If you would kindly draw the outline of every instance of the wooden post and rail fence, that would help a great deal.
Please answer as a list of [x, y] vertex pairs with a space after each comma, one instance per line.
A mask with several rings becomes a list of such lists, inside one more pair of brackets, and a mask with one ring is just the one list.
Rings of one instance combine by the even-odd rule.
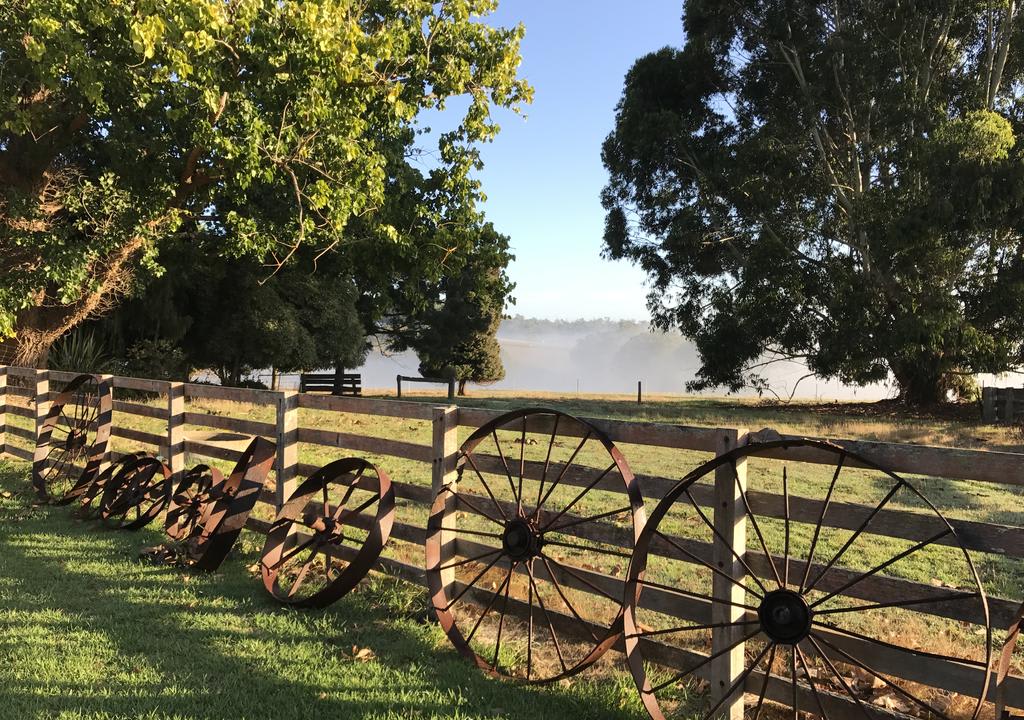
[[[317, 469], [303, 460], [303, 449], [316, 445], [340, 451], [371, 454], [388, 472], [389, 456], [417, 464], [421, 473], [392, 474], [399, 507], [390, 545], [378, 563], [380, 571], [423, 583], [422, 550], [425, 532], [421, 521], [410, 523], [401, 508], [429, 506], [440, 487], [453, 482], [461, 430], [474, 429], [500, 415], [499, 411], [417, 402], [244, 389], [113, 376], [114, 402], [112, 437], [159, 453], [177, 474], [200, 457], [234, 462], [242, 453], [196, 436], [198, 427], [263, 436], [278, 443], [277, 463], [260, 502], [269, 512], [281, 505], [299, 478]], [[836, 439], [831, 441], [895, 472], [939, 479], [935, 482], [968, 481], [1019, 488], [1024, 485], [1024, 454]], [[31, 462], [38, 427], [59, 387], [75, 374], [0, 365], [0, 454]], [[585, 418], [617, 443], [630, 445], [629, 454], [643, 453], [643, 448], [703, 453], [707, 459], [748, 442], [748, 433], [742, 428], [716, 428]], [[877, 672], [961, 694], [978, 685], [980, 668], [936, 657], [910, 654], [901, 649], [870, 646], [855, 637], [824, 631], [832, 644], [857, 651]], [[714, 509], [713, 522], [722, 539], [707, 548], [710, 556], [734, 578], [744, 577], [737, 555], [747, 557], [755, 575], [767, 577], [768, 558], [744, 547], [747, 531], [736, 480], [731, 469], [715, 477], [714, 489], [697, 501]], [[691, 622], [717, 623], [737, 620], [738, 584], [715, 575], [711, 600], [685, 600], [658, 590], [645, 591], [640, 604]], [[1024, 528], [992, 522], [953, 520], [959, 540], [969, 551], [1008, 557], [1019, 563], [1024, 556]], [[430, 444], [324, 429], [324, 413], [395, 418], [429, 430]], [[938, 597], [949, 591], [929, 584], [889, 576], [868, 578], [842, 594], [865, 602], [882, 603], [901, 598]], [[818, 521], [819, 501], [751, 491], [749, 499], [758, 515], [813, 524]], [[921, 541], [929, 530], [912, 510], [886, 508], [873, 520], [872, 533], [912, 541]], [[744, 642], [698, 672], [720, 694], [743, 670]], [[652, 657], [678, 669], [706, 657], [697, 651], [651, 642]], [[993, 628], [1008, 628], [1022, 600], [992, 597], [988, 610]], [[649, 509], [679, 478], [637, 475]], [[589, 568], [583, 575], [588, 584], [573, 583], [578, 592], [622, 587], [622, 578]], [[824, 526], [853, 530], [866, 507], [844, 503], [843, 511], [830, 514]], [[982, 616], [965, 617], [938, 601], [913, 612], [977, 624], [985, 622]], [[766, 698], [789, 705], [793, 689], [788, 679], [772, 675], [766, 685]], [[829, 463], [835, 458], [810, 447], [786, 455], [789, 462]], [[1013, 675], [1006, 686], [1010, 706], [1024, 707], [1024, 677]], [[852, 702], [838, 701], [832, 718], [861, 718], [864, 711]], [[730, 645], [736, 630], [720, 628], [712, 633], [712, 652]], [[552, 613], [554, 625], [569, 636], [580, 632], [572, 618]], [[742, 691], [724, 705], [730, 718], [742, 718]], [[745, 692], [759, 693], [764, 676], [760, 671], [748, 675]], [[148, 432], [123, 425], [126, 414], [154, 424]], [[203, 404], [211, 400], [239, 404], [204, 413]], [[811, 708], [815, 699], [801, 687], [800, 706]], [[246, 526], [263, 533], [270, 524], [253, 518]], [[320, 428], [303, 425], [310, 412], [318, 415]], [[742, 462], [736, 467], [741, 485], [746, 482], [746, 468]], [[253, 420], [262, 407], [274, 421]], [[893, 714], [874, 705], [871, 712], [881, 717]], [[694, 465], [691, 455], [679, 464], [688, 469]], [[585, 480], [567, 478], [565, 483], [582, 485]]]

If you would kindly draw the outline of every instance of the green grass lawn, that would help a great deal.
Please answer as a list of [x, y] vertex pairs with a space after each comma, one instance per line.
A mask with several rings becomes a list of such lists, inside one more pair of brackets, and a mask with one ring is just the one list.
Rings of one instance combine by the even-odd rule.
[[630, 718], [642, 718], [630, 677], [621, 671], [603, 671], [600, 676], [546, 688], [526, 687], [488, 679], [455, 654], [428, 613], [425, 590], [397, 580], [377, 576], [325, 611], [296, 611], [275, 605], [249, 568], [258, 558], [259, 541], [253, 534], [216, 574], [202, 575], [137, 560], [139, 548], [162, 541], [157, 528], [130, 534], [71, 519], [68, 508], [32, 505], [27, 463], [0, 460], [0, 718], [275, 718]]

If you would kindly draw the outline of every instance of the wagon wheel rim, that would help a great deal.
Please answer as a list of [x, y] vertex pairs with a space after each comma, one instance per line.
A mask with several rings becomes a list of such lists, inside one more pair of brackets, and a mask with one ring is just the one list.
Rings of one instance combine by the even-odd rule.
[[209, 497], [202, 505], [191, 535], [181, 538], [186, 544], [190, 555], [199, 569], [216, 570], [226, 557], [245, 524], [261, 492], [276, 455], [276, 444], [256, 435], [242, 453], [230, 475], [212, 486], [208, 492]]
[[[618, 640], [622, 630], [622, 577], [634, 542], [645, 521], [639, 486], [623, 455], [598, 427], [568, 414], [545, 408], [526, 408], [497, 417], [471, 434], [458, 453], [456, 484], [442, 487], [431, 508], [425, 546], [427, 575], [435, 614], [455, 648], [487, 674], [532, 683], [547, 683], [576, 674], [593, 664]], [[593, 509], [599, 501], [609, 503], [609, 508]], [[446, 585], [447, 576], [454, 576], [455, 583]]]
[[[698, 467], [677, 484], [659, 502], [637, 542], [627, 584], [624, 620], [626, 658], [645, 707], [654, 720], [673, 718], [673, 694], [681, 683], [706, 674], [712, 662], [748, 642], [741, 673], [714, 695], [702, 717], [708, 720], [721, 711], [726, 700], [745, 690], [757, 699], [744, 710], [748, 717], [759, 718], [766, 700], [784, 698], [796, 718], [800, 711], [828, 718], [833, 702], [846, 702], [866, 717], [882, 709], [856, 691], [851, 671], [867, 678], [904, 713], [950, 718], [917, 689], [901, 686], [891, 671], [879, 671], [874, 660], [864, 660], [865, 651], [904, 652], [907, 660], [938, 659], [974, 668], [977, 683], [972, 717], [977, 719], [988, 690], [993, 645], [987, 599], [974, 563], [945, 516], [907, 480], [842, 447], [817, 440], [789, 439], [740, 447]], [[797, 521], [791, 517], [791, 502], [802, 500], [790, 494], [793, 479], [788, 460], [781, 467], [781, 517], [760, 514], [752, 509], [768, 500], [740, 484], [735, 463], [749, 457], [778, 457], [808, 449], [833, 454], [835, 461], [830, 484], [820, 500], [806, 552], [796, 551]], [[731, 553], [742, 568], [741, 576], [731, 577], [713, 566], [690, 539], [667, 533], [666, 515], [680, 507], [721, 547], [725, 545], [708, 512], [696, 498], [699, 481], [722, 469], [735, 477], [736, 503], [748, 525], [746, 553]], [[879, 636], [884, 625], [877, 612], [917, 610], [930, 606], [937, 616], [955, 619], [957, 611], [983, 627], [984, 644], [980, 660], [904, 646]], [[728, 602], [717, 601], [719, 612], [699, 621], [674, 617], [667, 627], [651, 626], [650, 591], [666, 593], [680, 601], [713, 601], [710, 588], [704, 594], [672, 582], [659, 582], [648, 561], [657, 555], [665, 574], [668, 556], [716, 576], [740, 594]], [[927, 588], [914, 597], [881, 602], [861, 598], [865, 582], [891, 580], [884, 572], [926, 549], [941, 545], [949, 545], [948, 556], [957, 558], [966, 588]], [[840, 563], [872, 536], [873, 524], [901, 493], [920, 508], [931, 529], [918, 540], [908, 534], [901, 549], [888, 549], [865, 570], [850, 570]], [[880, 501], [863, 507], [863, 519], [837, 520], [835, 491], [846, 468], [861, 467], [881, 475]], [[672, 637], [692, 637], [717, 630], [730, 630], [732, 635], [708, 651], [689, 656], [681, 669], [652, 671], [659, 663], [646, 661], [666, 651], [651, 644]], [[826, 549], [825, 534], [836, 529], [825, 523], [826, 517], [850, 532]], [[782, 538], [769, 542], [768, 519], [781, 520]], [[770, 546], [781, 543], [782, 553], [772, 553]]]
[[125, 470], [119, 474], [118, 481], [110, 484], [109, 491], [105, 490], [100, 512], [101, 519], [110, 526], [126, 530], [137, 530], [147, 525], [163, 511], [170, 499], [171, 475], [170, 468], [155, 457], [145, 456], [136, 458], [132, 463], [125, 465]]
[[380, 468], [360, 458], [345, 458], [320, 468], [298, 487], [279, 512], [268, 534], [261, 556], [261, 572], [265, 588], [277, 601], [300, 607], [325, 607], [350, 592], [373, 567], [389, 538], [394, 519], [395, 499], [390, 477]]
[[148, 453], [141, 451], [123, 455], [107, 466], [95, 477], [93, 481], [84, 486], [80, 493], [74, 499], [78, 502], [72, 513], [83, 518], [98, 516], [102, 508], [102, 501], [104, 490], [112, 483], [119, 482], [118, 475], [125, 471], [125, 466], [136, 463], [140, 458], [146, 457]]
[[104, 460], [111, 430], [112, 408], [111, 386], [109, 380], [98, 376], [83, 374], [72, 379], [52, 402], [46, 417], [41, 425], [33, 459], [33, 486], [40, 500], [62, 504], [70, 503], [81, 496], [99, 473]]
[[186, 540], [194, 535], [199, 524], [205, 507], [213, 500], [212, 488], [223, 483], [224, 477], [220, 470], [201, 463], [186, 471], [181, 481], [172, 493], [165, 519], [165, 531], [172, 540]]

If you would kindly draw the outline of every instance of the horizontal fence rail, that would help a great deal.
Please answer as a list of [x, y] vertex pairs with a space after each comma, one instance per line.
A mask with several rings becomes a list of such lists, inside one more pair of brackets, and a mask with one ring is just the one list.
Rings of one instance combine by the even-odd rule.
[[[392, 531], [392, 544], [378, 563], [381, 571], [422, 584], [423, 520], [436, 492], [453, 479], [459, 438], [505, 413], [497, 410], [449, 406], [442, 409], [424, 402], [248, 389], [113, 376], [114, 414], [110, 460], [137, 446], [162, 456], [176, 473], [202, 459], [234, 463], [251, 436], [259, 435], [277, 442], [279, 459], [247, 527], [256, 532], [267, 533], [270, 520], [296, 484], [323, 464], [311, 459], [367, 453], [385, 467], [399, 459], [409, 471], [392, 477], [400, 513]], [[841, 439], [826, 440], [879, 466], [912, 477], [975, 481], [1013, 487], [1024, 485], [1024, 454]], [[37, 423], [72, 373], [0, 365], [0, 453], [30, 462], [37, 435]], [[954, 692], [969, 693], [986, 669], [900, 648], [874, 646], [844, 631], [824, 631], [829, 643], [869, 660], [879, 672]], [[628, 455], [650, 448], [716, 455], [738, 430], [581, 417], [604, 433]], [[944, 598], [950, 589], [879, 574], [844, 588], [858, 572], [835, 566], [822, 581], [820, 589], [874, 604], [901, 598]], [[1014, 558], [1024, 558], [1024, 527], [977, 520], [952, 520], [959, 542], [970, 551]], [[750, 509], [759, 516], [813, 525], [820, 521], [821, 500], [749, 490]], [[917, 543], [934, 535], [936, 518], [906, 509], [884, 508], [872, 516], [870, 534]], [[599, 478], [600, 469], [525, 461], [522, 476], [533, 481], [555, 472], [566, 486], [625, 494], [621, 478]], [[697, 623], [712, 621], [712, 601], [682, 596], [667, 588], [645, 587], [640, 607]], [[556, 581], [578, 592], [622, 597], [624, 576], [573, 566], [571, 572], [555, 571]], [[623, 549], [632, 547], [631, 529], [611, 524], [573, 523], [579, 517], [569, 512], [561, 517], [565, 534]], [[715, 562], [715, 545], [670, 535], [652, 544], [651, 555], [697, 564]], [[857, 530], [872, 513], [872, 506], [836, 501], [822, 527]], [[646, 657], [677, 669], [707, 657], [699, 652], [646, 639]], [[641, 473], [636, 476], [649, 509], [696, 464], [687, 455], [677, 478]], [[365, 428], [376, 418], [394, 418], [431, 441], [418, 443], [409, 435], [381, 437], [350, 430], [354, 416]], [[757, 457], [813, 464], [834, 464], [835, 455], [810, 446], [764, 453]], [[984, 624], [981, 613], [967, 613], [955, 603], [935, 601], [913, 610], [923, 616]], [[750, 545], [743, 556], [756, 578], [767, 579], [782, 559]], [[990, 598], [991, 624], [998, 629], [1008, 627], [1021, 600]], [[474, 457], [480, 472], [501, 476], [507, 469], [504, 458], [482, 453]], [[791, 702], [792, 684], [772, 675], [765, 696], [783, 703]], [[839, 718], [861, 716], [862, 710], [841, 697], [825, 698], [828, 708]], [[720, 500], [714, 486], [694, 486], [693, 499], [700, 508], [714, 509]], [[579, 620], [551, 610], [552, 623], [569, 637], [581, 632]], [[1024, 707], [1024, 678], [1012, 675], [1007, 686], [1011, 706]], [[459, 537], [454, 547], [461, 557], [477, 556], [489, 547]], [[741, 443], [785, 437], [766, 431], [738, 437]], [[764, 676], [759, 670], [747, 678], [747, 692], [759, 692]], [[531, 433], [551, 433], [551, 422], [538, 420], [524, 429]], [[516, 597], [509, 598], [510, 613], [527, 613], [528, 603]], [[458, 502], [458, 511], [480, 517], [477, 503]], [[804, 562], [792, 560], [793, 573], [804, 575]], [[811, 563], [811, 577], [826, 567], [820, 561]], [[582, 437], [582, 429], [562, 429], [565, 435]], [[881, 717], [893, 714], [872, 705], [871, 712]], [[798, 698], [805, 709], [815, 701], [809, 696]], [[329, 550], [343, 559], [350, 549]], [[708, 680], [714, 664], [701, 671]], [[952, 536], [938, 542], [955, 546]], [[506, 512], [515, 508], [494, 500]]]

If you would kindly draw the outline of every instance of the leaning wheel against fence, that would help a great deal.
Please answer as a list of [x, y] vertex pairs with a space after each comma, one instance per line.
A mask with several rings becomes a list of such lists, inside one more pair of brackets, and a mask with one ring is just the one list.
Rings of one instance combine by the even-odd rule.
[[173, 491], [165, 518], [165, 531], [172, 540], [183, 540], [192, 536], [201, 522], [204, 509], [208, 507], [212, 500], [211, 491], [223, 483], [224, 477], [219, 469], [202, 464], [198, 464], [185, 472], [180, 482]]
[[505, 414], [480, 427], [462, 444], [457, 465], [457, 481], [438, 492], [429, 517], [426, 547], [426, 567], [434, 611], [454, 647], [488, 673], [538, 683], [564, 678], [591, 665], [621, 637], [623, 579], [636, 535], [644, 525], [643, 501], [634, 475], [617, 447], [594, 425], [555, 410], [525, 409]]
[[294, 606], [322, 608], [341, 598], [355, 587], [374, 565], [389, 538], [394, 519], [395, 499], [389, 475], [374, 465], [360, 458], [348, 458], [335, 461], [319, 469], [300, 485], [280, 510], [269, 532], [262, 552], [261, 569], [264, 585], [275, 599]]
[[53, 401], [40, 429], [34, 454], [33, 471], [33, 486], [40, 500], [54, 502], [71, 502], [75, 497], [68, 497], [72, 490], [89, 484], [98, 475], [105, 456], [111, 428], [112, 410], [111, 382], [99, 376], [83, 374], [70, 381]]
[[124, 454], [108, 465], [89, 482], [79, 484], [65, 497], [77, 503], [73, 509], [73, 514], [83, 518], [99, 517], [102, 508], [102, 499], [105, 488], [111, 485], [119, 486], [122, 482], [124, 474], [130, 472], [139, 460], [148, 456], [148, 452], [139, 451], [132, 453]]
[[169, 502], [172, 488], [172, 474], [170, 468], [157, 458], [150, 456], [136, 457], [121, 465], [121, 470], [109, 481], [104, 483], [100, 506], [100, 518], [109, 526], [125, 530], [138, 530], [149, 524], [162, 512]]
[[[708, 719], [745, 701], [744, 690], [750, 693], [748, 710], [758, 718], [767, 699], [790, 706], [794, 717], [801, 711], [827, 717], [884, 715], [886, 710], [941, 718], [977, 716], [988, 689], [991, 637], [987, 600], [973, 563], [949, 521], [908, 481], [841, 447], [815, 440], [793, 439], [749, 445], [732, 450], [696, 468], [664, 495], [637, 541], [626, 592], [625, 643], [629, 665], [645, 706], [654, 719], [700, 716]], [[698, 712], [692, 707], [693, 688], [703, 680], [712, 683], [708, 707]], [[947, 691], [953, 683], [966, 701]]]
[[197, 568], [211, 571], [217, 569], [226, 557], [245, 524], [262, 490], [276, 454], [276, 444], [260, 437], [255, 437], [240, 457], [230, 475], [221, 482], [210, 489], [189, 535], [181, 538]]

